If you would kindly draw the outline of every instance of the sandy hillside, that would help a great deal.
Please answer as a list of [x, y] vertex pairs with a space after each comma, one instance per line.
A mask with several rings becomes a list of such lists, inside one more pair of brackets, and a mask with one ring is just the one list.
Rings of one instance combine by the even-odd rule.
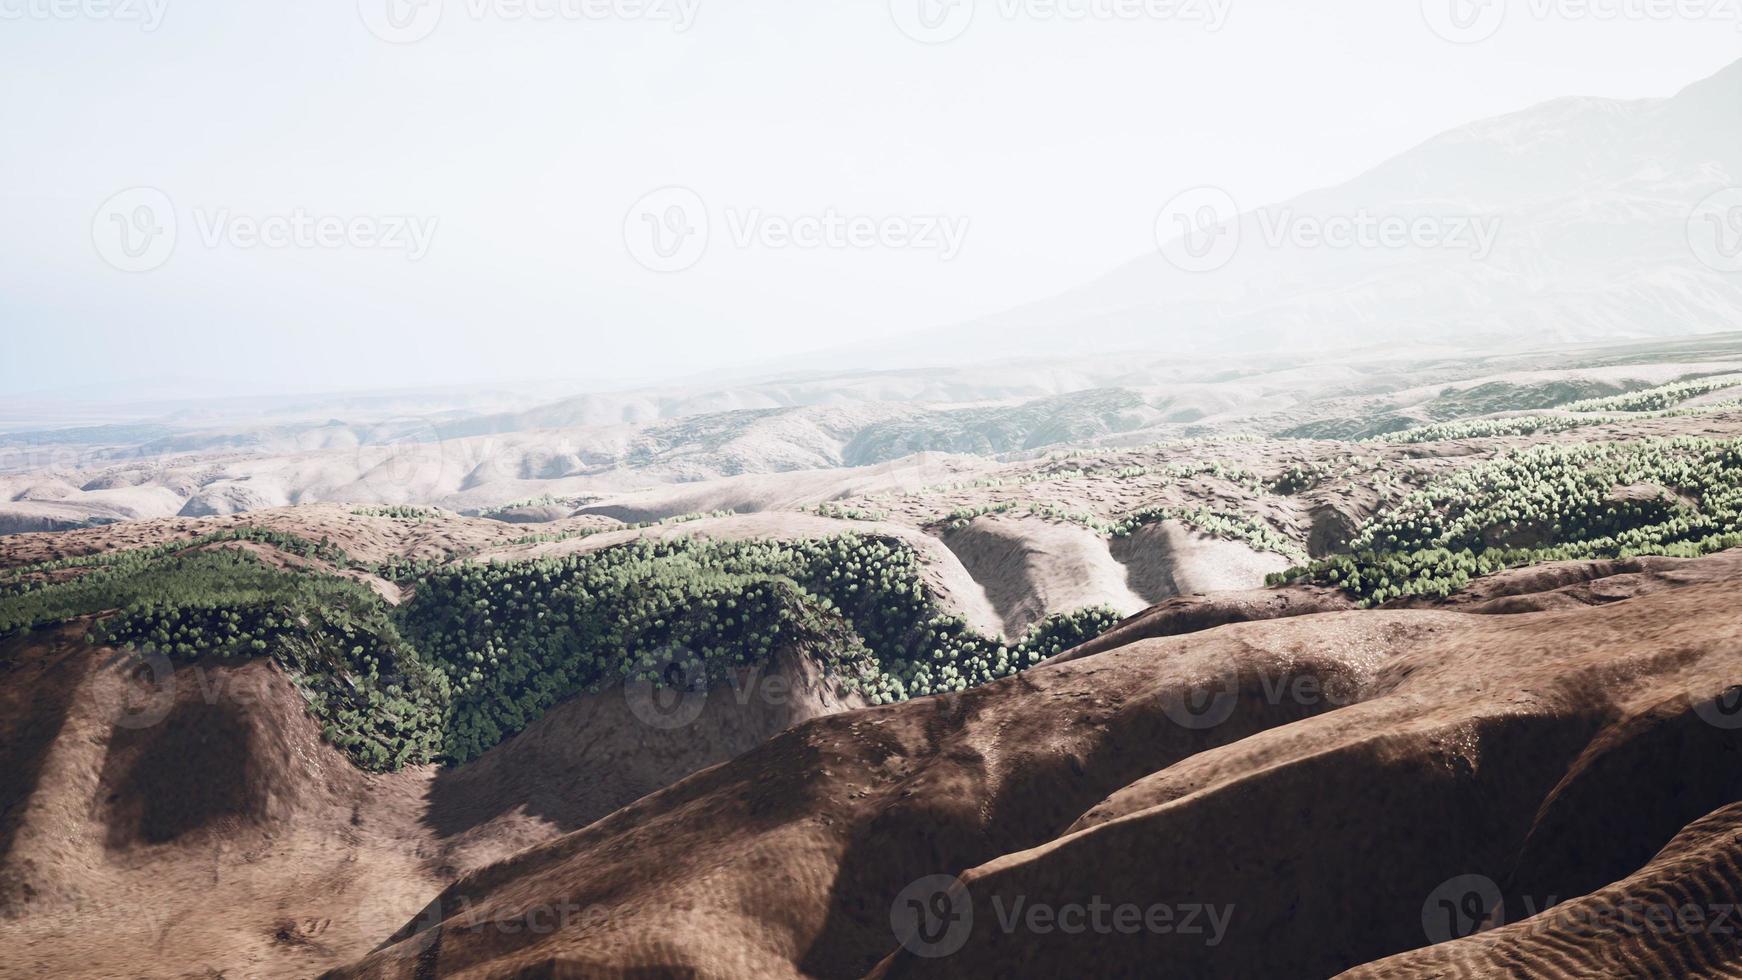
[[[1662, 893], [1736, 901], [1721, 813], [1742, 791], [1727, 760], [1739, 749], [1721, 699], [1736, 675], [1742, 628], [1725, 599], [1742, 578], [1742, 560], [1731, 553], [1662, 570], [1675, 584], [1626, 599], [1628, 579], [1600, 583], [1600, 604], [1497, 616], [1438, 611], [1348, 612], [1234, 625], [1178, 637], [1141, 639], [964, 694], [818, 719], [579, 831], [462, 878], [442, 895], [439, 915], [408, 924], [393, 943], [334, 977], [503, 976], [534, 969], [575, 976], [1066, 976], [1087, 961], [1105, 976], [1196, 976], [1325, 976], [1444, 938], [1424, 912], [1437, 893], [1487, 879], [1509, 910], [1538, 895], [1603, 904], [1617, 894]], [[1097, 902], [1191, 915], [1196, 927], [1086, 933], [1000, 927], [999, 911], [1019, 901], [1058, 907]], [[959, 877], [960, 885], [923, 907], [973, 910], [971, 926], [901, 939], [892, 931], [891, 912], [929, 875]], [[1543, 946], [1525, 925], [1389, 964], [1377, 976], [1438, 976], [1434, 967]], [[1692, 953], [1667, 938], [1624, 941], [1633, 962], [1667, 962]], [[1736, 947], [1701, 943], [1697, 954], [1716, 969], [1736, 969]], [[592, 912], [529, 929], [560, 902]], [[1618, 976], [1591, 944], [1588, 975]]]
[[785, 656], [705, 695], [693, 712], [668, 714], [654, 695], [619, 688], [566, 702], [521, 735], [460, 769], [421, 768], [390, 775], [364, 775], [324, 740], [289, 679], [275, 665], [204, 663], [140, 672], [113, 651], [89, 648], [65, 630], [6, 649], [0, 691], [8, 710], [0, 726], [7, 777], [0, 805], [0, 977], [234, 976], [300, 978], [361, 954], [417, 912], [455, 877], [576, 829], [682, 777], [748, 750], [792, 724], [853, 706], [802, 657]]
[[[1502, 572], [1368, 609], [1320, 576], [1266, 587], [1266, 576], [1347, 549], [1362, 528], [1443, 481], [1534, 447], [1680, 436], [1742, 437], [1732, 387], [1661, 397], [1670, 410], [1565, 407], [1736, 367], [1716, 340], [1706, 358], [1604, 347], [1575, 369], [1557, 355], [1462, 367], [1443, 386], [1392, 365], [1354, 367], [1317, 379], [1259, 371], [1188, 392], [1193, 420], [1149, 424], [1169, 407], [1112, 389], [1040, 407], [1000, 399], [945, 408], [739, 409], [757, 417], [654, 418], [601, 433], [474, 432], [480, 459], [377, 459], [376, 448], [325, 446], [4, 476], [13, 505], [122, 522], [0, 537], [0, 588], [12, 609], [129, 561], [121, 551], [245, 552], [264, 567], [362, 583], [369, 614], [422, 634], [454, 690], [490, 673], [475, 699], [418, 708], [385, 683], [387, 713], [452, 734], [461, 711], [478, 751], [416, 756], [469, 762], [372, 774], [358, 768], [294, 659], [144, 661], [84, 639], [99, 604], [6, 637], [0, 660], [0, 976], [187, 976], [310, 977], [1067, 975], [1091, 960], [1117, 976], [1324, 976], [1369, 965], [1382, 976], [1432, 976], [1527, 960], [1547, 975], [1628, 975], [1678, 961], [1742, 973], [1732, 947], [1695, 940], [1600, 938], [1551, 969], [1567, 925], [1527, 921], [1551, 899], [1604, 918], [1617, 903], [1683, 889], [1714, 905], [1734, 886], [1724, 808], [1740, 800], [1731, 712], [1742, 626], [1733, 609], [1742, 555], [1559, 562]], [[751, 583], [808, 581], [803, 640], [771, 642], [759, 666], [661, 688], [569, 671], [569, 651], [610, 656], [643, 633], [555, 633], [573, 610], [538, 590], [563, 568], [609, 569], [634, 541], [698, 542], [805, 542], [845, 535], [865, 537], [816, 568], [659, 565], [577, 585], [659, 629], [688, 616], [759, 630], [704, 649], [736, 660], [778, 631], [730, 603]], [[1687, 488], [1670, 469], [1599, 492], [1594, 507], [1659, 508], [1676, 525], [1733, 531], [1732, 484]], [[1100, 901], [1213, 926], [1077, 934], [1027, 925], [1010, 908], [1083, 909]], [[835, 671], [877, 638], [879, 663], [908, 670], [900, 696], [958, 688], [983, 653], [991, 684], [890, 705], [892, 687], [854, 687]], [[1037, 623], [1097, 605], [1127, 618], [1096, 638], [1011, 677], [1090, 632], [1035, 648], [1018, 643]], [[313, 643], [306, 605], [273, 658]], [[776, 460], [758, 447], [796, 432], [809, 440]], [[1438, 566], [1383, 573], [1433, 586]], [[1285, 440], [1238, 429], [1315, 428]], [[712, 550], [790, 556], [799, 547]]]
[[[1564, 923], [1517, 920], [1545, 895], [1608, 916], [1621, 898], [1667, 894], [1734, 900], [1723, 812], [1699, 822], [1742, 796], [1727, 759], [1738, 750], [1726, 706], [1742, 637], [1726, 598], [1742, 581], [1742, 555], [1546, 566], [1487, 579], [1448, 607], [1354, 612], [1335, 594], [1298, 589], [1171, 598], [1082, 649], [1018, 677], [961, 694], [857, 711], [798, 657], [709, 693], [678, 727], [645, 723], [661, 707], [617, 689], [571, 702], [467, 766], [367, 776], [324, 742], [283, 672], [268, 663], [184, 665], [167, 685], [63, 630], [13, 641], [0, 654], [7, 792], [0, 820], [0, 976], [131, 976], [146, 949], [155, 975], [308, 976], [349, 963], [336, 976], [508, 976], [552, 964], [560, 975], [694, 974], [703, 976], [1052, 975], [1091, 955], [1110, 975], [1150, 976], [1158, 954], [1190, 976], [1321, 976], [1469, 933], [1476, 938], [1375, 965], [1376, 976], [1421, 976], [1511, 957], [1540, 960]], [[1012, 902], [1089, 903], [1094, 897], [1216, 921], [1221, 941], [1203, 932], [1078, 936], [997, 927]], [[890, 914], [911, 884], [934, 875], [956, 876], [977, 923], [949, 955], [894, 931]], [[1600, 962], [1733, 964], [1734, 948], [1699, 938], [1588, 944], [1589, 968], [1545, 967], [1542, 975], [1604, 975]], [[1501, 912], [1442, 936], [1423, 905], [1469, 883]]]

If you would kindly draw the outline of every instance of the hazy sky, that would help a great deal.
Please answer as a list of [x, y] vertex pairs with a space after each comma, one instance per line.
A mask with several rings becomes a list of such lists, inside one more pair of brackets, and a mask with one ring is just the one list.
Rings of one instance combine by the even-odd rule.
[[6, 331], [0, 394], [76, 388], [86, 395], [225, 394], [551, 378], [634, 383], [963, 321], [1074, 287], [1151, 249], [1155, 210], [1182, 188], [1213, 181], [1252, 206], [1344, 180], [1444, 129], [1562, 95], [1664, 96], [1742, 56], [1742, 31], [1724, 0], [1699, 20], [1651, 20], [1647, 0], [1595, 0], [1591, 5], [1513, 0], [1492, 37], [1457, 44], [1436, 34], [1456, 0], [953, 0], [343, 0], [0, 0], [0, 322]]

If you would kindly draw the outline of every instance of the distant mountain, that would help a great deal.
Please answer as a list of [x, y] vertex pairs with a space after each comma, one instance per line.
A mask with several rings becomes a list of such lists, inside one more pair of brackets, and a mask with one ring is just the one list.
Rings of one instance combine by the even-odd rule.
[[[1303, 350], [1409, 343], [1516, 346], [1731, 330], [1742, 325], [1742, 274], [1701, 260], [1690, 243], [1690, 232], [1715, 241], [1720, 229], [1695, 209], [1742, 182], [1742, 66], [1741, 62], [1671, 98], [1627, 101], [1570, 97], [1445, 133], [1340, 186], [1208, 224], [1217, 238], [1158, 235], [1165, 246], [1098, 280], [1047, 301], [923, 337], [926, 362], [971, 357], [975, 351], [1077, 352], [1157, 349], [1202, 353]], [[1406, 230], [1417, 223], [1447, 240], [1441, 247], [1327, 246], [1301, 242], [1293, 233], [1336, 228], [1335, 220], [1366, 217]], [[1742, 190], [1720, 200], [1727, 246], [1742, 246]], [[1188, 218], [1227, 196], [1208, 190], [1183, 201]], [[912, 351], [879, 351], [913, 364]], [[1479, 254], [1491, 231], [1492, 254]], [[1197, 262], [1186, 245], [1206, 254]]]

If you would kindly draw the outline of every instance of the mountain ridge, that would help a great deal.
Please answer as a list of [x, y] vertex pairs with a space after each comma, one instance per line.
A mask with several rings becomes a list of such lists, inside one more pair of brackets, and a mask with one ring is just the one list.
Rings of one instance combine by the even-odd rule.
[[[1734, 277], [1703, 265], [1688, 244], [1689, 221], [1700, 202], [1742, 178], [1742, 136], [1724, 123], [1742, 104], [1742, 60], [1669, 96], [1631, 100], [1571, 95], [1447, 130], [1369, 168], [1347, 181], [1239, 213], [1240, 250], [1226, 266], [1201, 273], [1174, 268], [1158, 249], [1071, 290], [944, 329], [858, 349], [868, 362], [947, 362], [993, 343], [1064, 354], [1098, 350], [1167, 350], [1204, 354], [1244, 349], [1314, 349], [1454, 339], [1513, 349], [1533, 343], [1636, 339], [1732, 329], [1742, 318], [1742, 287]], [[1445, 249], [1269, 248], [1256, 216], [1318, 219], [1364, 214], [1413, 220], [1424, 217], [1447, 222], [1486, 213], [1503, 221], [1498, 250], [1481, 262]]]

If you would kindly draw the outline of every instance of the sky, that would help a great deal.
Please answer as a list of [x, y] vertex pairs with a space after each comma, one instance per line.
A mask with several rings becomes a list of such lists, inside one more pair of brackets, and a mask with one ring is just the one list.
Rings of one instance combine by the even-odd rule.
[[560, 379], [606, 389], [728, 369], [956, 324], [1069, 290], [1153, 249], [1156, 210], [1181, 190], [1211, 182], [1256, 205], [1346, 180], [1446, 129], [1564, 95], [1664, 97], [1742, 57], [1737, 0], [1682, 0], [1675, 12], [1652, 0], [1046, 0], [320, 0], [297, 4], [195, 0], [0, 0], [0, 396], [106, 398], [225, 396]]

